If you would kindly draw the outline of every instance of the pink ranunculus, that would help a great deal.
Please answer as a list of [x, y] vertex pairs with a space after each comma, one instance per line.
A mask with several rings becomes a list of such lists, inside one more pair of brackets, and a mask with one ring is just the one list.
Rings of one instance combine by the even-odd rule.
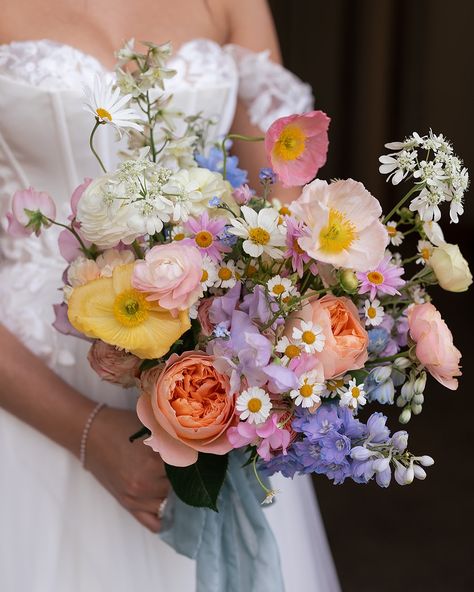
[[137, 412], [141, 421], [151, 432], [151, 436], [144, 442], [158, 452], [165, 462], [174, 466], [188, 466], [195, 463], [200, 452], [222, 455], [230, 451], [232, 447], [226, 436], [228, 429], [238, 421], [235, 411], [235, 398], [230, 393], [229, 378], [216, 370], [213, 357], [198, 351], [190, 351], [179, 356], [175, 354], [170, 357], [163, 368], [155, 367], [144, 372], [141, 377], [141, 386], [142, 392], [137, 405]]
[[408, 311], [408, 321], [410, 334], [416, 345], [416, 356], [420, 362], [436, 380], [451, 390], [456, 390], [458, 386], [458, 381], [455, 377], [462, 375], [459, 365], [461, 357], [460, 351], [454, 346], [452, 334], [436, 308], [430, 302], [410, 307]]
[[29, 189], [15, 192], [12, 199], [12, 213], [7, 213], [8, 226], [7, 231], [10, 235], [18, 237], [30, 236], [34, 231], [38, 237], [45, 222], [45, 218], [54, 219], [56, 215], [56, 206], [49, 194], [43, 192], [39, 192], [30, 187]]
[[154, 246], [145, 256], [145, 259], [136, 261], [132, 278], [132, 286], [140, 291], [147, 293], [147, 300], [157, 301], [161, 307], [171, 311], [185, 310], [197, 301], [202, 292], [201, 286], [202, 268], [202, 257], [197, 247], [175, 243]]
[[323, 350], [314, 354], [322, 365], [325, 380], [339, 376], [350, 370], [355, 370], [363, 367], [368, 358], [368, 335], [360, 320], [357, 308], [349, 298], [327, 295], [320, 299], [308, 301], [301, 310], [294, 313], [288, 318], [284, 333], [291, 337], [293, 327], [300, 325], [301, 321], [308, 321], [321, 326], [326, 339]]
[[140, 366], [142, 360], [134, 355], [119, 349], [100, 340], [96, 340], [92, 345], [87, 356], [92, 369], [98, 374], [101, 379], [114, 384], [118, 384], [126, 388], [132, 387], [136, 385]]
[[287, 187], [304, 185], [315, 177], [319, 169], [325, 164], [328, 147], [328, 130], [330, 119], [323, 111], [313, 111], [300, 115], [293, 115], [276, 120], [267, 131], [265, 137], [265, 148], [268, 160], [283, 185]]
[[204, 336], [209, 337], [212, 333], [214, 329], [214, 324], [210, 320], [209, 315], [209, 311], [215, 297], [210, 297], [202, 300], [199, 306], [197, 318], [201, 326], [201, 331]]

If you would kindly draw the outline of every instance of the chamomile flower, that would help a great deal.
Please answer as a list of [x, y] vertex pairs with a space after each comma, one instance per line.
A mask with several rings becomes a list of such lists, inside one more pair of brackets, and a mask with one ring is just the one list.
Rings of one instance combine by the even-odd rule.
[[202, 270], [201, 283], [201, 287], [205, 290], [214, 286], [216, 281], [218, 277], [217, 266], [213, 260], [209, 256], [205, 255], [203, 258]]
[[130, 128], [141, 131], [143, 126], [138, 123], [141, 118], [138, 112], [128, 107], [129, 102], [132, 96], [129, 94], [122, 96], [119, 88], [114, 86], [113, 82], [102, 80], [98, 75], [94, 81], [93, 87], [86, 87], [84, 90], [86, 101], [85, 110], [93, 114], [96, 119], [102, 124], [110, 124], [119, 130]]
[[228, 288], [232, 288], [236, 284], [238, 271], [237, 271], [235, 262], [231, 260], [221, 262], [217, 269], [217, 278], [215, 282], [215, 287]]
[[258, 257], [265, 253], [275, 259], [281, 259], [283, 256], [282, 250], [277, 247], [285, 246], [285, 236], [278, 224], [279, 218], [278, 212], [272, 208], [264, 208], [257, 213], [252, 209], [247, 206], [242, 206], [241, 211], [244, 217], [230, 220], [233, 228], [229, 229], [229, 232], [239, 237], [244, 239], [243, 246], [243, 250], [252, 257]]
[[278, 299], [284, 299], [289, 297], [293, 293], [294, 289], [292, 282], [287, 278], [283, 278], [279, 275], [277, 275], [271, 279], [267, 283], [267, 287], [269, 291], [272, 296]]
[[320, 325], [311, 322], [301, 321], [300, 327], [294, 327], [293, 330], [292, 337], [301, 348], [307, 353], [321, 352], [323, 350], [326, 338]]
[[282, 364], [286, 365], [293, 359], [299, 357], [302, 352], [302, 348], [299, 346], [293, 343], [284, 335], [278, 342], [275, 348], [277, 352], [284, 354], [281, 360]]
[[382, 306], [380, 306], [380, 302], [377, 298], [371, 301], [367, 299], [364, 304], [364, 312], [366, 320], [366, 324], [373, 326], [378, 326], [382, 321], [384, 317], [384, 310]]
[[236, 408], [240, 415], [240, 420], [248, 420], [249, 423], [261, 424], [269, 417], [272, 405], [269, 395], [265, 390], [259, 387], [251, 387], [243, 391], [238, 397], [236, 403]]
[[403, 233], [397, 230], [397, 224], [393, 221], [389, 221], [386, 225], [387, 230], [389, 238], [391, 244], [395, 246], [400, 246], [403, 241], [404, 237]]
[[273, 198], [271, 201], [272, 207], [279, 213], [279, 218], [278, 223], [283, 225], [286, 221], [286, 217], [291, 215], [291, 211], [288, 205], [283, 203], [277, 198]]
[[419, 240], [417, 247], [419, 256], [416, 260], [416, 263], [423, 265], [428, 264], [434, 248], [430, 241]]
[[365, 405], [367, 401], [365, 397], [365, 392], [363, 388], [363, 384], [357, 385], [356, 379], [352, 379], [349, 383], [346, 390], [341, 396], [340, 401], [340, 406], [348, 407], [353, 410], [357, 410], [359, 406], [360, 407]]
[[186, 238], [185, 230], [183, 225], [181, 225], [177, 224], [172, 227], [171, 232], [171, 237], [173, 241], [180, 241]]
[[311, 371], [302, 374], [299, 378], [298, 388], [291, 390], [290, 395], [297, 406], [301, 406], [304, 408], [309, 408], [321, 402], [320, 396], [324, 389], [324, 384], [319, 382], [318, 381], [318, 375], [315, 371]]
[[340, 397], [345, 391], [345, 384], [351, 379], [350, 375], [332, 379], [326, 381], [324, 390], [321, 395], [324, 397], [333, 398], [339, 395]]

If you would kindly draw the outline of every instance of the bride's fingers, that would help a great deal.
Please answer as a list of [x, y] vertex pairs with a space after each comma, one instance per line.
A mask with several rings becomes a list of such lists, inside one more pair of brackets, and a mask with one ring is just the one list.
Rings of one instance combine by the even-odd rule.
[[157, 515], [157, 512], [153, 513], [154, 512], [138, 511], [131, 511], [132, 515], [145, 527], [154, 533], [158, 533], [160, 529], [160, 521]]
[[166, 495], [161, 497], [145, 498], [128, 498], [123, 505], [131, 512], [143, 512], [152, 513], [158, 516], [163, 502], [166, 498]]

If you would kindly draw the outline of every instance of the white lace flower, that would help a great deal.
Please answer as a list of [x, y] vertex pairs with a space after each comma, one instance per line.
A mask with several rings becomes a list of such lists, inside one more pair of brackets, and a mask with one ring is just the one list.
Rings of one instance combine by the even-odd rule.
[[411, 201], [409, 208], [412, 211], [418, 212], [422, 221], [430, 221], [434, 220], [436, 223], [441, 217], [441, 212], [439, 206], [439, 204], [446, 200], [442, 190], [440, 191], [439, 187], [432, 187], [429, 189], [425, 186], [418, 195]]
[[438, 246], [445, 243], [444, 235], [441, 226], [437, 222], [433, 221], [423, 222], [423, 229], [428, 239], [433, 245]]
[[119, 130], [130, 128], [141, 131], [143, 127], [138, 122], [143, 119], [137, 111], [128, 107], [131, 97], [130, 93], [122, 97], [119, 87], [114, 87], [113, 82], [109, 82], [96, 76], [94, 82], [93, 87], [86, 87], [84, 90], [86, 101], [85, 110], [91, 113], [103, 124], [111, 124]]
[[416, 264], [426, 265], [429, 261], [434, 249], [433, 245], [429, 241], [419, 240], [417, 246], [419, 256], [416, 260]]
[[395, 246], [400, 246], [403, 241], [404, 237], [403, 233], [397, 230], [397, 223], [394, 221], [389, 221], [386, 225], [387, 230], [389, 238], [391, 244]]
[[243, 246], [244, 251], [252, 257], [258, 257], [265, 253], [275, 259], [280, 259], [284, 256], [282, 250], [278, 248], [285, 246], [285, 236], [278, 226], [279, 214], [272, 208], [264, 208], [258, 213], [246, 205], [240, 208], [244, 218], [231, 219], [232, 228], [228, 232], [244, 239]]
[[236, 409], [240, 414], [240, 420], [248, 420], [249, 423], [261, 424], [269, 417], [272, 405], [269, 395], [265, 390], [259, 387], [251, 387], [243, 391], [238, 397], [236, 401]]
[[362, 384], [357, 385], [356, 379], [352, 379], [349, 383], [346, 390], [341, 396], [340, 401], [340, 406], [348, 407], [353, 410], [357, 410], [359, 406], [360, 407], [365, 405], [367, 401], [365, 397], [365, 392], [363, 388], [364, 385]]
[[367, 299], [364, 304], [364, 312], [366, 319], [366, 325], [377, 326], [383, 321], [384, 315], [384, 310], [380, 303], [379, 299], [375, 299], [371, 301]]
[[[399, 184], [405, 177], [415, 169], [417, 161], [417, 154], [416, 150], [406, 150], [403, 145], [401, 145], [402, 149], [398, 153], [390, 155], [384, 155], [379, 157], [380, 166], [378, 171], [382, 174], [388, 174], [387, 181], [390, 179], [393, 185]], [[391, 144], [387, 144], [386, 147], [398, 146], [398, 143], [393, 143]]]
[[439, 187], [448, 177], [444, 169], [442, 162], [438, 162], [435, 160], [428, 160], [430, 161], [423, 160], [419, 164], [417, 169], [413, 173], [413, 177], [419, 181], [429, 186]]
[[282, 364], [286, 365], [293, 359], [299, 356], [302, 352], [302, 348], [289, 340], [288, 336], [283, 336], [278, 342], [274, 350], [278, 352], [284, 354], [281, 359]]
[[267, 287], [269, 291], [272, 296], [278, 299], [283, 299], [287, 298], [294, 293], [294, 287], [291, 281], [287, 278], [283, 278], [279, 275], [277, 275], [271, 279], [267, 283]]
[[317, 372], [311, 371], [302, 374], [299, 378], [298, 388], [291, 390], [290, 395], [297, 406], [301, 406], [304, 408], [309, 408], [321, 402], [320, 394], [324, 391], [324, 383], [319, 382]]
[[296, 342], [307, 353], [321, 352], [324, 347], [326, 338], [320, 325], [311, 322], [301, 321], [299, 328], [295, 327], [293, 328], [292, 337]]

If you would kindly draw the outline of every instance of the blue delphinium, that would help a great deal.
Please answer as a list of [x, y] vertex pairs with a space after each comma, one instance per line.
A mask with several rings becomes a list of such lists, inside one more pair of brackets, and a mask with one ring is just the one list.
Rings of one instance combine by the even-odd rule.
[[277, 176], [273, 169], [268, 167], [265, 167], [259, 170], [259, 179], [262, 184], [273, 184], [277, 181]]
[[368, 331], [369, 340], [368, 349], [369, 353], [378, 355], [382, 353], [387, 346], [390, 336], [387, 330], [380, 327], [376, 327]]
[[[215, 172], [223, 173], [223, 154], [221, 148], [215, 146], [210, 149], [208, 156], [201, 154], [195, 154], [195, 159], [199, 166]], [[248, 182], [247, 173], [245, 170], [238, 168], [238, 160], [237, 156], [228, 156], [226, 160], [226, 178], [233, 187], [236, 188]]]

